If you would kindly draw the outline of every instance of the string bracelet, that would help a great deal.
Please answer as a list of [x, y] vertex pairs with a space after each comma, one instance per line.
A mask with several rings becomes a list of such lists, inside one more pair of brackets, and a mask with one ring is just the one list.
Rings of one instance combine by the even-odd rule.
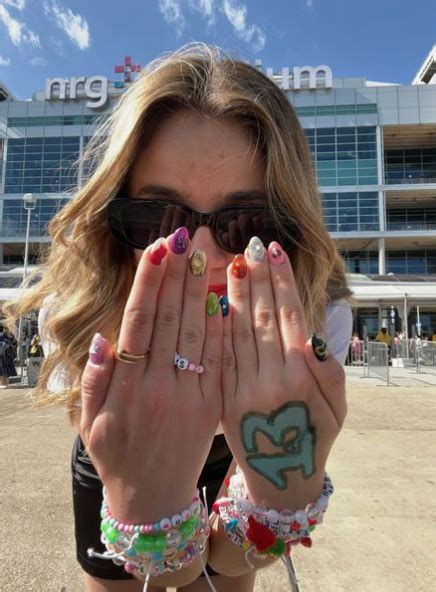
[[158, 521], [146, 524], [128, 524], [117, 520], [112, 516], [107, 503], [105, 487], [103, 489], [103, 501], [101, 511], [101, 541], [106, 548], [104, 553], [98, 553], [92, 549], [88, 549], [88, 556], [111, 560], [116, 564], [124, 567], [125, 571], [140, 577], [145, 577], [144, 592], [148, 589], [149, 577], [156, 577], [166, 572], [175, 572], [189, 564], [205, 550], [210, 532], [207, 508], [201, 503], [197, 490], [189, 507], [171, 517], [165, 517]]
[[227, 535], [231, 541], [245, 552], [245, 557], [250, 567], [254, 567], [249, 559], [250, 554], [257, 559], [265, 559], [269, 557], [280, 557], [287, 569], [293, 592], [298, 590], [297, 578], [290, 558], [293, 545], [301, 544], [309, 549], [312, 545], [311, 533], [315, 530], [317, 525], [321, 524], [334, 488], [329, 477], [326, 473], [321, 494], [316, 502], [307, 504], [305, 510], [298, 510], [294, 512], [288, 509], [277, 510], [268, 508], [263, 505], [256, 505], [250, 502], [242, 471], [238, 465], [235, 475], [226, 480], [227, 490], [227, 496], [218, 499], [213, 505], [214, 512], [219, 515]]

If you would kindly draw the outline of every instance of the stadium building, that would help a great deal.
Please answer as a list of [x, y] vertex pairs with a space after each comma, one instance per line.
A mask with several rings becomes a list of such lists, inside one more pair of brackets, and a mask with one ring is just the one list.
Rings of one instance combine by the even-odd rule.
[[[361, 77], [335, 78], [329, 66], [283, 68], [280, 72], [263, 69], [285, 92], [297, 112], [310, 144], [324, 201], [326, 224], [346, 262], [351, 286], [355, 293], [354, 330], [361, 336], [374, 337], [379, 327], [386, 326], [391, 332], [402, 330], [410, 336], [423, 332], [436, 339], [436, 47], [434, 45], [410, 85], [369, 81]], [[108, 114], [140, 68], [126, 57], [123, 65], [115, 68], [121, 79], [113, 82], [102, 76], [48, 79], [43, 90], [35, 92], [31, 100], [17, 100], [9, 89], [0, 83], [0, 302], [14, 297], [20, 285], [25, 244], [29, 245], [29, 264], [35, 263], [40, 243], [49, 241], [46, 225], [57, 209], [64, 204], [74, 186], [81, 184], [84, 172], [73, 165], [102, 117]], [[35, 203], [30, 215], [29, 236], [26, 242], [28, 213], [22, 197], [28, 193], [33, 195]], [[255, 67], [262, 69], [262, 64], [258, 60]]]

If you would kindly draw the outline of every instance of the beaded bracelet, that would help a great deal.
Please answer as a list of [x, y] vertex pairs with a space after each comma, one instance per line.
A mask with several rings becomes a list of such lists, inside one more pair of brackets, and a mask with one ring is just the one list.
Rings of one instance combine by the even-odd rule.
[[109, 525], [121, 531], [133, 533], [136, 532], [142, 534], [164, 531], [165, 532], [169, 530], [173, 527], [177, 527], [189, 520], [191, 516], [197, 512], [201, 504], [198, 488], [189, 507], [174, 515], [170, 518], [166, 517], [157, 522], [145, 524], [146, 525], [130, 525], [124, 524], [116, 520], [111, 514], [107, 503], [105, 487], [103, 489], [103, 501], [100, 515], [103, 520], [106, 520]]
[[106, 492], [103, 488], [103, 500], [101, 512], [101, 541], [108, 550], [102, 554], [96, 552], [92, 549], [88, 549], [88, 556], [106, 559], [111, 559], [118, 565], [122, 565], [127, 572], [139, 576], [145, 576], [145, 591], [150, 577], [155, 577], [166, 572], [173, 572], [192, 562], [196, 556], [200, 555], [205, 549], [210, 532], [208, 521], [208, 512], [199, 499], [197, 491], [190, 506], [171, 518], [165, 518], [153, 523], [138, 525], [124, 523], [117, 521], [111, 514], [107, 504]]
[[245, 551], [245, 556], [248, 564], [253, 567], [247, 556], [251, 553], [255, 558], [280, 557], [287, 568], [291, 584], [293, 590], [298, 590], [296, 575], [290, 558], [292, 546], [300, 543], [304, 546], [312, 547], [312, 540], [309, 535], [313, 532], [317, 525], [322, 523], [324, 514], [328, 507], [329, 498], [334, 490], [333, 484], [326, 473], [321, 494], [315, 503], [307, 504], [305, 511], [299, 509], [295, 512], [285, 509], [280, 511], [269, 509], [262, 505], [256, 506], [249, 501], [244, 477], [241, 469], [237, 466], [235, 475], [226, 481], [227, 489], [227, 497], [221, 498], [214, 503], [213, 510], [221, 517], [227, 536], [232, 542]]

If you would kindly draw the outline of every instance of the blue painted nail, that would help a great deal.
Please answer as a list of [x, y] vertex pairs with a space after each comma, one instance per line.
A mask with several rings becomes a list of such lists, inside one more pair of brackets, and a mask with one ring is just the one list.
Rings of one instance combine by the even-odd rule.
[[222, 316], [224, 317], [228, 315], [229, 313], [229, 302], [228, 297], [227, 295], [223, 295], [219, 297], [219, 302], [222, 312]]

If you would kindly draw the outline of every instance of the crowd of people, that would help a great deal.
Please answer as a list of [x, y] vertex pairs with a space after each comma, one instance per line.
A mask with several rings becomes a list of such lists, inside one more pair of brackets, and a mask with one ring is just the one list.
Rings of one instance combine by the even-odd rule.
[[[406, 347], [406, 337], [403, 331], [396, 331], [394, 337], [391, 336], [386, 327], [382, 327], [378, 332], [374, 340], [376, 343], [386, 343], [388, 350], [389, 359], [401, 357], [409, 357]], [[361, 362], [363, 363], [363, 340], [358, 332], [354, 332], [351, 340], [349, 354], [348, 358], [349, 362], [355, 364]], [[417, 340], [422, 341], [428, 341], [429, 339], [427, 332], [422, 331], [419, 335], [408, 337], [408, 352], [413, 352]]]
[[[20, 357], [18, 353], [18, 341], [14, 334], [0, 325], [0, 388], [8, 388], [10, 377], [17, 376], [15, 360]], [[43, 357], [43, 352], [38, 333], [35, 333], [31, 338], [26, 334], [21, 345], [22, 349], [22, 360], [25, 361], [29, 357]]]

